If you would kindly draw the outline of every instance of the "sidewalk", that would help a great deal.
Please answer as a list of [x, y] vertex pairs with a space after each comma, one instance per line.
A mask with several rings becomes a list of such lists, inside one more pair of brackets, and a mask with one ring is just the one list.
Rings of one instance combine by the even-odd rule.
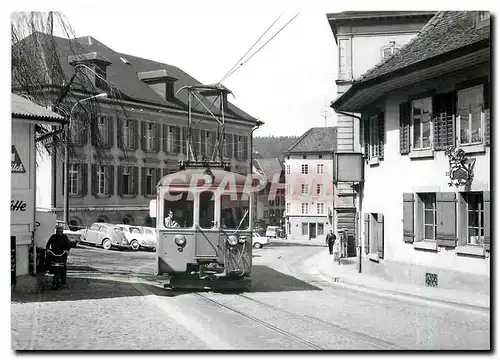
[[357, 258], [341, 259], [341, 266], [326, 250], [309, 259], [305, 265], [311, 273], [319, 274], [340, 285], [359, 290], [377, 293], [384, 296], [402, 296], [410, 299], [414, 299], [437, 302], [443, 304], [463, 307], [486, 312], [490, 311], [490, 297], [486, 295], [463, 291], [448, 289], [426, 287], [413, 284], [394, 283], [377, 276], [372, 276], [362, 273], [358, 273]]

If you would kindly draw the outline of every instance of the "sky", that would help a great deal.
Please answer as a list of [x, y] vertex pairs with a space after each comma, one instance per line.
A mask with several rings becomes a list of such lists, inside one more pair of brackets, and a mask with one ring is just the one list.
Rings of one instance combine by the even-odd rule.
[[[247, 56], [248, 57], [274, 35], [284, 25], [299, 12], [297, 17], [253, 57], [222, 83], [235, 94], [229, 100], [246, 112], [265, 123], [255, 134], [256, 136], [279, 135], [300, 135], [313, 126], [325, 126], [325, 111], [327, 126], [333, 126], [336, 116], [332, 109], [327, 106], [336, 93], [335, 77], [337, 66], [337, 48], [324, 11], [320, 9], [300, 11], [283, 8], [260, 10], [238, 6], [224, 9], [215, 2], [212, 6], [203, 6], [195, 10], [181, 6], [162, 8], [155, 11], [145, 7], [143, 11], [97, 12], [93, 9], [61, 8], [77, 36], [91, 36], [116, 51], [177, 66], [203, 83], [217, 83], [251, 47], [274, 21], [281, 15], [276, 23]], [[329, 8], [330, 13], [339, 10], [333, 3]]]

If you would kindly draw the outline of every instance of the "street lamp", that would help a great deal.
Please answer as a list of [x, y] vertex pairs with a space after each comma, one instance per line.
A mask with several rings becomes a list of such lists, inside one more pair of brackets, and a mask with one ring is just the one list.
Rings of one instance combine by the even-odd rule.
[[75, 108], [82, 103], [89, 100], [96, 98], [106, 97], [109, 95], [106, 93], [99, 93], [101, 94], [94, 95], [90, 97], [79, 100], [77, 102], [71, 109], [69, 116], [69, 121], [65, 128], [65, 137], [66, 141], [65, 145], [64, 164], [64, 182], [63, 186], [64, 190], [64, 198], [63, 219], [66, 224], [69, 225], [68, 216], [69, 218], [69, 127], [71, 126], [72, 114]]

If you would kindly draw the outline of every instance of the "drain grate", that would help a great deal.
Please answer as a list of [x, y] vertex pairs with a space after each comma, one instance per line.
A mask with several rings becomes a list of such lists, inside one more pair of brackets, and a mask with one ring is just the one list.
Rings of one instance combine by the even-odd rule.
[[425, 278], [425, 280], [426, 286], [431, 287], [438, 287], [438, 275], [436, 274], [430, 273], [426, 273]]

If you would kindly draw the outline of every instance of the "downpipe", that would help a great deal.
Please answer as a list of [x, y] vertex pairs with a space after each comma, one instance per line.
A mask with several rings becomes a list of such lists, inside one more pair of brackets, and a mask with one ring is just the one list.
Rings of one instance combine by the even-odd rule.
[[[364, 182], [359, 183], [358, 199], [359, 197], [359, 218], [357, 221], [356, 227], [357, 225], [359, 230], [358, 238], [359, 236], [358, 254], [358, 258], [359, 264], [358, 269], [358, 273], [362, 273], [362, 251], [361, 232], [361, 228], [360, 224], [362, 223], [362, 210], [363, 196], [363, 192]], [[362, 118], [356, 115], [347, 113], [339, 110], [334, 106], [332, 101], [330, 106], [336, 113], [342, 115], [358, 119], [360, 122], [360, 126], [362, 123]]]

